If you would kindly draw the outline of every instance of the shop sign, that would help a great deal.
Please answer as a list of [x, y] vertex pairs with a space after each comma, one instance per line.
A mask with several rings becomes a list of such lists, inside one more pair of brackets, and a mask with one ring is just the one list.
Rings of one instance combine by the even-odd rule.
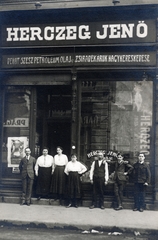
[[29, 118], [15, 118], [13, 119], [9, 119], [4, 122], [4, 127], [28, 127], [29, 125]]
[[150, 153], [150, 141], [151, 137], [150, 133], [151, 133], [152, 120], [150, 115], [144, 115], [146, 116], [141, 116], [140, 127], [140, 152], [144, 153], [145, 155], [149, 155]]
[[103, 152], [101, 153], [106, 154], [106, 151], [104, 150], [95, 150], [93, 151], [92, 151], [88, 153], [87, 152], [87, 157], [90, 158], [98, 155], [99, 152]]
[[22, 25], [16, 26], [12, 25], [8, 26], [3, 26], [2, 31], [2, 46], [39, 46], [43, 46], [47, 45], [52, 46], [76, 45], [85, 44], [89, 45], [94, 44], [103, 44], [126, 43], [135, 43], [152, 42], [156, 42], [156, 24], [154, 20], [150, 20], [138, 19], [138, 20], [110, 22], [106, 22], [80, 23], [55, 24], [35, 25], [34, 24], [28, 25]]
[[2, 58], [2, 68], [23, 68], [50, 67], [73, 66], [89, 66], [93, 65], [102, 66], [156, 66], [156, 53], [154, 52], [113, 52], [109, 53], [88, 53], [62, 54], [42, 55], [38, 54], [34, 55], [3, 55]]
[[134, 133], [134, 152], [136, 155], [134, 156], [138, 156], [137, 155], [138, 152], [143, 153], [146, 155], [150, 155], [151, 149], [151, 133], [152, 119], [151, 115], [141, 115], [141, 113], [136, 113], [134, 119], [134, 128], [135, 126]]
[[101, 152], [105, 155], [109, 157], [117, 157], [117, 156], [119, 152], [117, 152], [110, 150], [108, 152], [104, 150], [94, 150], [96, 151], [92, 151], [87, 154], [87, 157], [90, 158], [98, 155], [99, 152]]

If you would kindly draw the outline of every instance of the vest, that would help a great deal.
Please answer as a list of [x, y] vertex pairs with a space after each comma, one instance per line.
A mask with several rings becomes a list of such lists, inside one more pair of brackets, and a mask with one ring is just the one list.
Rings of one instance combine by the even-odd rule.
[[94, 177], [105, 177], [105, 166], [102, 162], [99, 168], [99, 164], [98, 161], [95, 161], [94, 173]]

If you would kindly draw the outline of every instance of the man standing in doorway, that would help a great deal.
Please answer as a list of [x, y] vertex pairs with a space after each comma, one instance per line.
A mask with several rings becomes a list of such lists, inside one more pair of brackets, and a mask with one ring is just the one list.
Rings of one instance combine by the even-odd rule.
[[100, 151], [96, 157], [95, 155], [95, 159], [92, 164], [90, 171], [90, 180], [92, 185], [93, 183], [93, 201], [91, 207], [90, 205], [90, 209], [97, 207], [97, 193], [99, 196], [99, 200], [100, 208], [103, 209], [104, 209], [104, 185], [107, 185], [108, 180], [109, 176], [108, 165], [104, 157], [103, 152]]
[[34, 168], [36, 163], [36, 159], [35, 158], [31, 156], [31, 152], [30, 148], [26, 148], [25, 151], [26, 156], [20, 161], [19, 167], [22, 178], [22, 200], [21, 205], [27, 204], [26, 205], [30, 206], [31, 200], [32, 189], [33, 185], [34, 177]]

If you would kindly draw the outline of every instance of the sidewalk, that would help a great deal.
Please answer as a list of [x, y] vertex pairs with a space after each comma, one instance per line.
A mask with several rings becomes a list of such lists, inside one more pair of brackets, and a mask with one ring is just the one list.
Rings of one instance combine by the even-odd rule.
[[90, 230], [92, 229], [100, 231], [119, 231], [123, 232], [128, 231], [128, 232], [139, 231], [143, 233], [156, 232], [158, 233], [158, 211], [151, 211], [147, 210], [143, 212], [134, 212], [130, 210], [125, 209], [125, 210], [116, 211], [111, 208], [105, 208], [105, 211], [98, 208], [92, 210], [87, 207], [83, 207], [75, 208], [74, 207], [68, 208], [61, 206], [37, 205], [33, 204], [29, 206], [22, 206], [18, 204], [4, 203], [0, 203], [0, 226], [13, 224], [15, 226], [40, 227], [51, 228], [64, 228], [78, 230]]

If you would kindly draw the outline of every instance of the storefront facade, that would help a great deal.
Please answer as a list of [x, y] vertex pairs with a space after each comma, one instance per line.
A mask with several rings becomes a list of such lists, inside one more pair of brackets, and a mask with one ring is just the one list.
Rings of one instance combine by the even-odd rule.
[[[25, 147], [30, 146], [32, 153], [35, 157], [39, 156], [43, 147], [48, 146], [50, 155], [55, 155], [57, 146], [61, 145], [68, 156], [73, 152], [77, 152], [78, 158], [90, 167], [94, 155], [99, 150], [112, 154], [118, 151], [123, 152], [131, 163], [135, 162], [139, 152], [145, 153], [147, 161], [150, 165], [152, 178], [147, 197], [150, 208], [157, 208], [158, 192], [158, 186], [157, 127], [157, 5], [144, 6], [90, 8], [27, 11], [1, 12], [1, 115], [1, 158], [0, 162], [1, 166], [1, 196], [20, 196], [21, 183], [18, 168], [18, 164], [24, 153]], [[86, 191], [90, 191], [90, 185], [87, 174], [82, 180]], [[127, 186], [130, 202], [132, 182]], [[107, 194], [113, 190], [111, 185], [107, 189]]]

